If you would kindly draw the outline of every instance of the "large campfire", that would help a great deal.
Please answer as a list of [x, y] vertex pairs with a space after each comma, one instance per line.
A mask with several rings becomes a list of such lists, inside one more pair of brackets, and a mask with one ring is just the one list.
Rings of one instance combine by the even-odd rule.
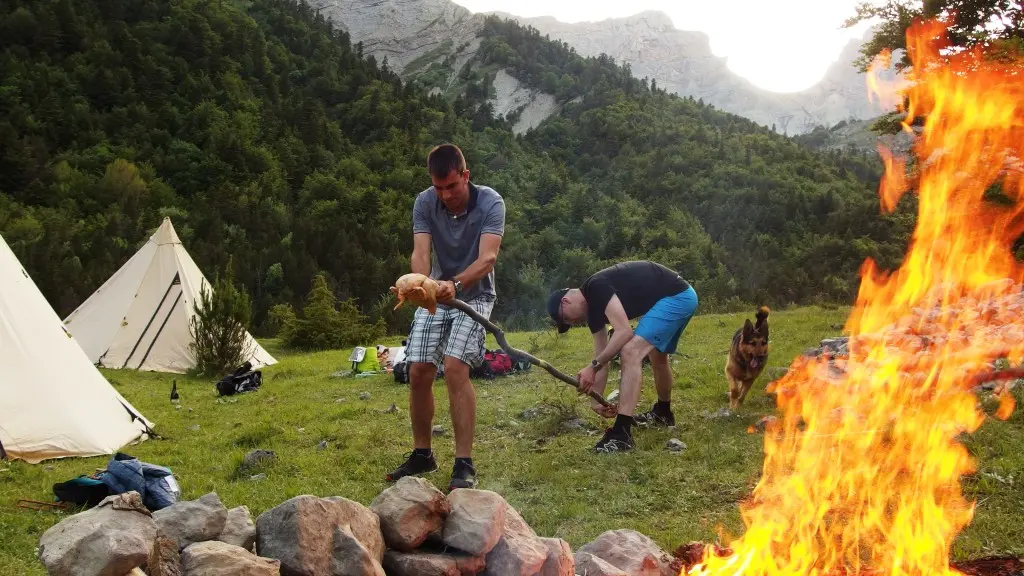
[[882, 149], [887, 171], [879, 191], [883, 210], [892, 211], [909, 188], [917, 195], [918, 219], [911, 246], [899, 271], [885, 275], [870, 259], [864, 264], [858, 299], [844, 329], [851, 335], [846, 359], [801, 358], [773, 388], [782, 415], [766, 433], [763, 474], [742, 514], [747, 530], [724, 551], [706, 547], [701, 561], [684, 572], [695, 575], [832, 575], [873, 574], [892, 576], [961, 574], [950, 566], [950, 548], [956, 536], [972, 519], [974, 508], [961, 494], [960, 477], [973, 472], [973, 461], [956, 436], [975, 431], [987, 416], [972, 389], [981, 382], [999, 382], [997, 418], [1008, 418], [1015, 406], [1006, 384], [1024, 375], [1019, 367], [1024, 356], [1024, 266], [1013, 257], [1012, 245], [1024, 232], [1024, 190], [1020, 162], [1024, 140], [1024, 69], [1018, 64], [987, 61], [979, 51], [965, 51], [951, 57], [939, 55], [945, 30], [941, 23], [915, 23], [906, 36], [913, 67], [907, 97], [905, 129], [916, 119], [924, 121], [910, 159], [900, 159]]

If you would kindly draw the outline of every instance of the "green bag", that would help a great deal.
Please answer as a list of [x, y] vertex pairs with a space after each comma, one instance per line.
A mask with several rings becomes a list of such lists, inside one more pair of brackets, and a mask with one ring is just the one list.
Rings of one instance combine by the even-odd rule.
[[355, 347], [350, 355], [349, 360], [351, 362], [353, 371], [357, 374], [361, 372], [375, 372], [380, 370], [380, 367], [375, 350], [370, 352], [366, 347]]

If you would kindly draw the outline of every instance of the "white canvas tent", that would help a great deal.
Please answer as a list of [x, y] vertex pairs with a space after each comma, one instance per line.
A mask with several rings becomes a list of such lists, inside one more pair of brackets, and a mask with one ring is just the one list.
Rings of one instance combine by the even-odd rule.
[[[78, 341], [92, 362], [104, 367], [120, 369], [125, 368], [160, 372], [183, 373], [195, 365], [195, 359], [188, 346], [192, 340], [189, 325], [201, 290], [212, 290], [212, 285], [203, 275], [178, 238], [169, 218], [165, 218], [160, 226], [145, 245], [83, 303], [65, 319], [65, 325]], [[251, 362], [254, 368], [273, 364], [277, 361], [259, 345], [251, 335], [247, 334], [247, 349], [252, 351]]]
[[52, 458], [93, 456], [111, 454], [135, 440], [145, 440], [152, 424], [118, 393], [89, 360], [78, 344], [65, 329], [61, 321], [2, 237], [0, 237], [0, 456], [35, 463]]

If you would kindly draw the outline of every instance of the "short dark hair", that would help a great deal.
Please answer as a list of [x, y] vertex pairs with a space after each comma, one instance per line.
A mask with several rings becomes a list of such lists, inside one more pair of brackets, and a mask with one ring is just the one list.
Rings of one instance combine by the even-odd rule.
[[446, 143], [434, 147], [429, 154], [427, 161], [429, 173], [433, 176], [440, 177], [446, 177], [450, 172], [454, 171], [460, 174], [466, 169], [466, 162], [462, 152], [456, 145]]

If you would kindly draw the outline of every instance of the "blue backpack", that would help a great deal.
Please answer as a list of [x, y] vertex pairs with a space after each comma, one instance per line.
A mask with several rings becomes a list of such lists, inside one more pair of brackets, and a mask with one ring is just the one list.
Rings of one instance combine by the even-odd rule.
[[170, 469], [165, 467], [143, 462], [129, 455], [118, 452], [111, 459], [106, 470], [97, 474], [96, 478], [106, 484], [111, 495], [134, 491], [138, 492], [143, 500], [143, 504], [151, 511], [156, 511], [174, 504], [180, 497], [180, 489]]

